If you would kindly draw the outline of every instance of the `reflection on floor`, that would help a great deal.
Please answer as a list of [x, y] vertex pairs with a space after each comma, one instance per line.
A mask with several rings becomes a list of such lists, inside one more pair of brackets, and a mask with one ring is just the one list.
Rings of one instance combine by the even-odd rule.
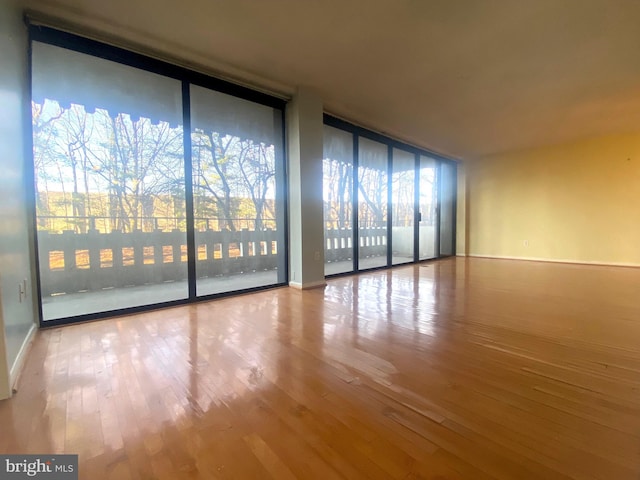
[[[325, 275], [333, 275], [342, 273], [353, 272], [353, 260], [348, 261], [338, 261], [325, 263]], [[359, 270], [363, 270], [382, 267], [387, 265], [386, 257], [368, 257], [359, 259]], [[392, 265], [399, 265], [413, 262], [413, 256], [408, 256], [394, 255], [392, 258]]]
[[450, 479], [636, 479], [640, 477], [640, 330], [639, 269], [454, 258], [332, 279], [325, 288], [305, 291], [285, 288], [114, 319], [39, 331], [13, 399], [0, 403], [0, 453], [78, 453], [82, 479], [315, 479], [445, 478]]

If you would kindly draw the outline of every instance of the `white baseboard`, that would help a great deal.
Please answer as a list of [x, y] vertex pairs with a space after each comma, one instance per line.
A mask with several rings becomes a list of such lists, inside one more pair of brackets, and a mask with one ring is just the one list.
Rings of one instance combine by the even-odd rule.
[[636, 268], [640, 267], [640, 264], [634, 263], [619, 262], [595, 261], [590, 261], [571, 259], [555, 259], [536, 257], [503, 256], [497, 255], [467, 254], [468, 257], [495, 259], [517, 260], [528, 261], [575, 264], [580, 265], [608, 266], [625, 267], [632, 267]]
[[289, 282], [289, 286], [297, 289], [304, 290], [323, 287], [327, 285], [325, 280], [321, 280], [321, 281], [302, 283], [293, 281]]
[[17, 355], [14, 363], [11, 367], [9, 376], [11, 389], [15, 389], [18, 380], [20, 375], [29, 351], [33, 341], [33, 338], [37, 330], [37, 326], [33, 323]]

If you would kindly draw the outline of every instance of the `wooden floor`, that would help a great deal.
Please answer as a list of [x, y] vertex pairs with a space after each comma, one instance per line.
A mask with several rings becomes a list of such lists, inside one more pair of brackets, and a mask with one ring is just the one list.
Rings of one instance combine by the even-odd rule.
[[39, 331], [14, 398], [0, 403], [0, 453], [79, 453], [81, 479], [333, 479], [418, 479], [594, 479], [619, 480], [640, 478], [640, 269], [455, 258], [438, 262], [330, 280], [326, 288], [302, 292], [287, 288], [116, 319]]

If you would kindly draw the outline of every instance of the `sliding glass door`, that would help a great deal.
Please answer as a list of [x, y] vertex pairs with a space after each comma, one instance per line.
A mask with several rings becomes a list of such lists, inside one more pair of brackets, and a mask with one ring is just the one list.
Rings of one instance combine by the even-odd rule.
[[456, 163], [452, 161], [325, 115], [323, 172], [325, 257], [325, 276], [386, 267], [442, 257], [455, 254], [455, 231]]
[[33, 42], [32, 95], [33, 142], [36, 195], [36, 216], [43, 320], [48, 320], [183, 299], [188, 297], [187, 278], [186, 225], [181, 82], [165, 77], [85, 54], [38, 42]]
[[274, 284], [285, 281], [284, 258], [286, 254], [284, 247], [283, 207], [278, 200], [283, 194], [282, 114], [273, 108], [197, 86], [190, 87], [192, 163], [196, 260], [197, 295], [202, 296]]
[[392, 224], [392, 265], [414, 262], [414, 239], [415, 195], [415, 155], [399, 149], [393, 149], [392, 164], [391, 212]]
[[324, 255], [325, 261], [325, 271], [328, 275], [353, 271], [354, 265], [353, 228], [353, 203], [354, 199], [353, 190], [353, 134], [325, 125], [324, 131], [323, 188], [324, 229], [325, 241]]
[[43, 27], [32, 28], [32, 117], [36, 236], [43, 322], [51, 324], [106, 316], [160, 304], [180, 303], [202, 297], [286, 284], [285, 166], [283, 124], [284, 101], [116, 48]]
[[387, 204], [388, 149], [386, 145], [366, 138], [360, 138], [358, 154], [358, 197], [358, 234], [359, 266], [360, 270], [378, 267], [387, 265]]
[[434, 258], [438, 256], [438, 199], [437, 176], [438, 164], [436, 160], [427, 156], [421, 155], [419, 169], [419, 259], [424, 260]]

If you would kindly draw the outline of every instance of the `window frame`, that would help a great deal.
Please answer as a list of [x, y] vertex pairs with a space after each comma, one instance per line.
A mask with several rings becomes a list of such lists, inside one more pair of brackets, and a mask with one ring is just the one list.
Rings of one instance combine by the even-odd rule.
[[[367, 271], [372, 271], [432, 261], [436, 259], [451, 257], [456, 255], [457, 190], [457, 183], [452, 193], [452, 207], [453, 211], [452, 226], [452, 233], [453, 250], [451, 255], [441, 255], [439, 243], [441, 232], [440, 217], [439, 213], [443, 198], [440, 179], [443, 164], [450, 165], [456, 173], [459, 161], [454, 159], [404, 142], [351, 123], [328, 113], [323, 114], [323, 124], [353, 135], [353, 160], [354, 170], [353, 177], [354, 193], [352, 201], [353, 227], [352, 240], [354, 247], [354, 261], [352, 270], [333, 274], [325, 274], [326, 278], [342, 276]], [[358, 193], [359, 189], [358, 175], [360, 138], [371, 140], [387, 146], [388, 150], [387, 176], [389, 184], [387, 190], [387, 221], [389, 228], [387, 228], [387, 261], [385, 265], [366, 269], [360, 268], [359, 255]], [[415, 156], [414, 185], [414, 250], [413, 261], [393, 265], [391, 254], [393, 248], [391, 228], [393, 220], [392, 215], [391, 182], [393, 155], [394, 148]], [[435, 257], [421, 260], [419, 256], [419, 190], [420, 156], [425, 156], [434, 159], [437, 165], [436, 172], [438, 191], [436, 234]]]
[[[140, 53], [48, 26], [32, 23], [28, 22], [28, 67], [27, 76], [28, 94], [24, 105], [26, 146], [28, 192], [30, 200], [31, 224], [34, 248], [35, 285], [37, 294], [37, 309], [40, 328], [46, 328], [61, 325], [165, 308], [283, 286], [288, 284], [289, 243], [288, 206], [288, 188], [285, 111], [287, 100], [254, 89], [183, 67]], [[104, 311], [48, 320], [43, 320], [40, 265], [37, 230], [35, 169], [33, 153], [32, 100], [32, 71], [33, 67], [32, 46], [34, 41], [63, 48], [170, 78], [181, 82], [185, 188], [187, 250], [188, 254], [187, 267], [188, 298]], [[194, 229], [191, 127], [190, 85], [194, 85], [273, 108], [279, 119], [280, 131], [277, 138], [276, 157], [277, 184], [279, 188], [275, 200], [279, 212], [278, 217], [283, 245], [278, 248], [278, 283], [207, 295], [196, 296], [196, 263], [197, 255]]]

